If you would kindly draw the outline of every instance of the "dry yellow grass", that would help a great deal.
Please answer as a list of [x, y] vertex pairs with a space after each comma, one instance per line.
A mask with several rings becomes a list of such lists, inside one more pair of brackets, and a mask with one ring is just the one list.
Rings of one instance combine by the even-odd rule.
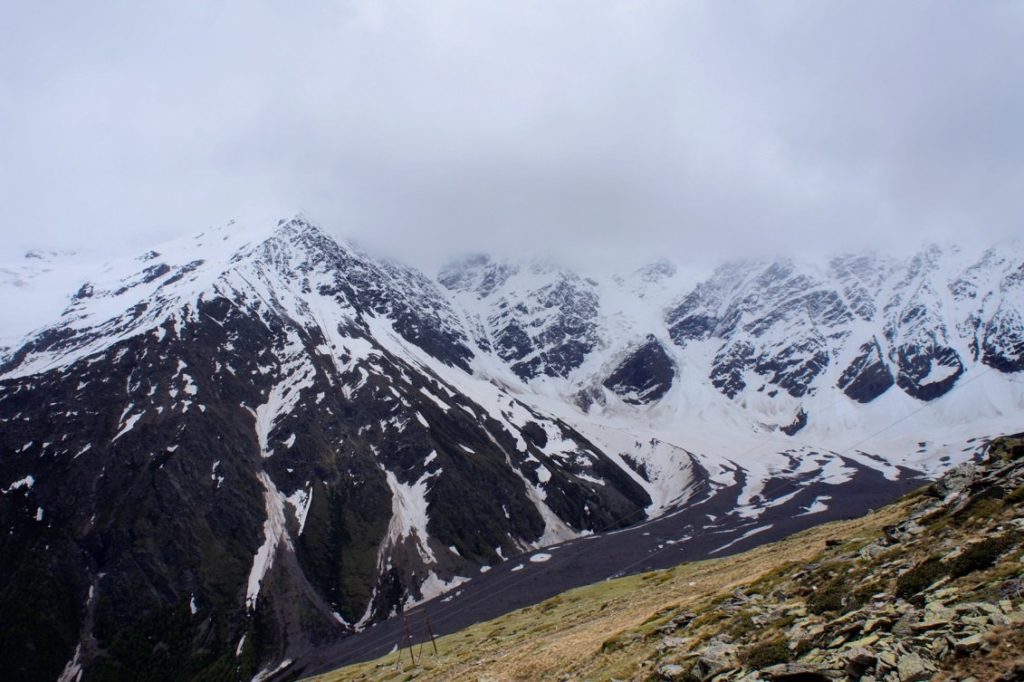
[[439, 639], [439, 655], [428, 654], [429, 644], [415, 667], [410, 663], [407, 651], [402, 665], [396, 665], [396, 653], [374, 661], [344, 668], [316, 678], [319, 682], [335, 682], [341, 680], [551, 680], [564, 678], [598, 680], [646, 677], [640, 663], [650, 658], [651, 639], [633, 635], [657, 626], [660, 612], [681, 607], [696, 610], [698, 606], [787, 564], [810, 562], [825, 549], [825, 539], [838, 538], [846, 540], [875, 537], [882, 527], [903, 517], [910, 502], [905, 500], [860, 519], [826, 524], [735, 556], [686, 564], [670, 570], [643, 574], [574, 589], [535, 606], [523, 609]]

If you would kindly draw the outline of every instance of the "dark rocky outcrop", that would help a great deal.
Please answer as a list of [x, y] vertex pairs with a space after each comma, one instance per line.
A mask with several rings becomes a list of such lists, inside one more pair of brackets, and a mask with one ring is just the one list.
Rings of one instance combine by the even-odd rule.
[[654, 402], [662, 398], [671, 388], [675, 375], [674, 364], [660, 343], [653, 336], [649, 336], [643, 345], [631, 352], [604, 382], [604, 386], [622, 397], [627, 402], [639, 405]]

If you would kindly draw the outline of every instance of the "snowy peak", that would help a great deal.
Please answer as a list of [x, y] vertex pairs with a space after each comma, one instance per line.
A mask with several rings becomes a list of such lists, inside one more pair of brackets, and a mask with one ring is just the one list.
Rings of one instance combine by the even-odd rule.
[[[489, 374], [524, 382], [534, 391], [556, 395], [594, 415], [623, 414], [648, 420], [653, 407], [668, 420], [684, 407], [742, 415], [749, 428], [773, 428], [792, 435], [811, 425], [826, 424], [841, 413], [848, 428], [871, 428], [876, 410], [859, 411], [856, 405], [880, 404], [884, 396], [901, 415], [915, 403], [937, 400], [965, 380], [993, 368], [1003, 375], [1024, 368], [1022, 268], [1024, 249], [1015, 243], [978, 254], [957, 247], [930, 245], [906, 258], [869, 254], [849, 254], [815, 262], [789, 259], [724, 263], [709, 276], [696, 278], [664, 260], [616, 277], [585, 277], [563, 268], [496, 261], [480, 255], [447, 269], [438, 277], [460, 313]], [[991, 410], [994, 417], [1013, 410], [1016, 393], [1011, 391]]]
[[445, 361], [464, 366], [471, 353], [465, 345], [455, 317], [433, 283], [414, 270], [375, 261], [336, 241], [299, 215], [272, 228], [255, 230], [233, 224], [163, 245], [140, 256], [115, 262], [79, 288], [57, 323], [48, 327], [14, 352], [0, 368], [3, 373], [29, 374], [70, 364], [132, 336], [156, 330], [176, 334], [183, 320], [195, 320], [203, 303], [222, 300], [230, 304], [269, 309], [301, 320], [315, 314], [317, 304], [348, 312], [353, 317], [376, 314], [390, 317], [401, 335], [425, 347]]
[[564, 378], [581, 365], [586, 357], [601, 342], [597, 319], [600, 300], [597, 282], [550, 263], [534, 262], [524, 266], [517, 266], [477, 256], [447, 268], [439, 276], [439, 282], [450, 291], [456, 306], [462, 308], [477, 345], [482, 351], [495, 354], [521, 380], [528, 381], [542, 376]]

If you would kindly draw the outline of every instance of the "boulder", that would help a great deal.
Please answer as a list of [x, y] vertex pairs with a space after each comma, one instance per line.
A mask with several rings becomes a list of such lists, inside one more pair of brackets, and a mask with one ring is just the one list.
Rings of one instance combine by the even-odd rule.
[[901, 682], [923, 682], [930, 679], [934, 671], [926, 665], [925, 661], [916, 653], [910, 653], [900, 657], [897, 666], [897, 671]]

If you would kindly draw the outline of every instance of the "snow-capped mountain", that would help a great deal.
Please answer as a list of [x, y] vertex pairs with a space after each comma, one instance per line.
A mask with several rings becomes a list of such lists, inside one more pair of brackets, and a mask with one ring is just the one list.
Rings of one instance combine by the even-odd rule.
[[858, 255], [810, 265], [789, 261], [727, 264], [702, 278], [664, 261], [617, 277], [589, 277], [549, 263], [520, 264], [475, 257], [452, 265], [434, 277], [368, 256], [298, 217], [269, 226], [227, 226], [108, 265], [74, 285], [61, 315], [0, 351], [0, 522], [0, 627], [0, 662], [24, 677], [116, 673], [134, 666], [185, 674], [253, 674], [470, 580], [515, 554], [689, 508], [713, 505], [724, 547], [765, 528], [758, 518], [843, 510], [845, 487], [866, 471], [883, 481], [904, 481], [962, 459], [974, 437], [1020, 429], [1024, 359], [1024, 254], [1018, 246], [971, 256], [934, 246], [907, 260]]
[[[1024, 247], [1014, 244], [973, 256], [958, 249], [930, 246], [907, 260], [867, 255], [837, 257], [822, 263], [800, 263], [790, 260], [727, 263], [705, 277], [682, 276], [670, 263], [657, 263], [627, 275], [600, 281], [548, 266], [519, 267], [482, 258], [469, 259], [442, 272], [438, 281], [452, 291], [478, 349], [493, 352], [533, 393], [569, 398], [590, 418], [644, 421], [658, 429], [680, 423], [692, 428], [694, 414], [737, 413], [749, 429], [816, 436], [833, 432], [835, 426], [875, 429], [978, 381], [987, 389], [1007, 387], [984, 401], [985, 410], [952, 422], [961, 424], [1013, 415], [1021, 404], [1009, 376], [1024, 369], [1024, 323], [1022, 319]], [[885, 404], [885, 411], [857, 407]], [[684, 441], [687, 429], [676, 429]]]

